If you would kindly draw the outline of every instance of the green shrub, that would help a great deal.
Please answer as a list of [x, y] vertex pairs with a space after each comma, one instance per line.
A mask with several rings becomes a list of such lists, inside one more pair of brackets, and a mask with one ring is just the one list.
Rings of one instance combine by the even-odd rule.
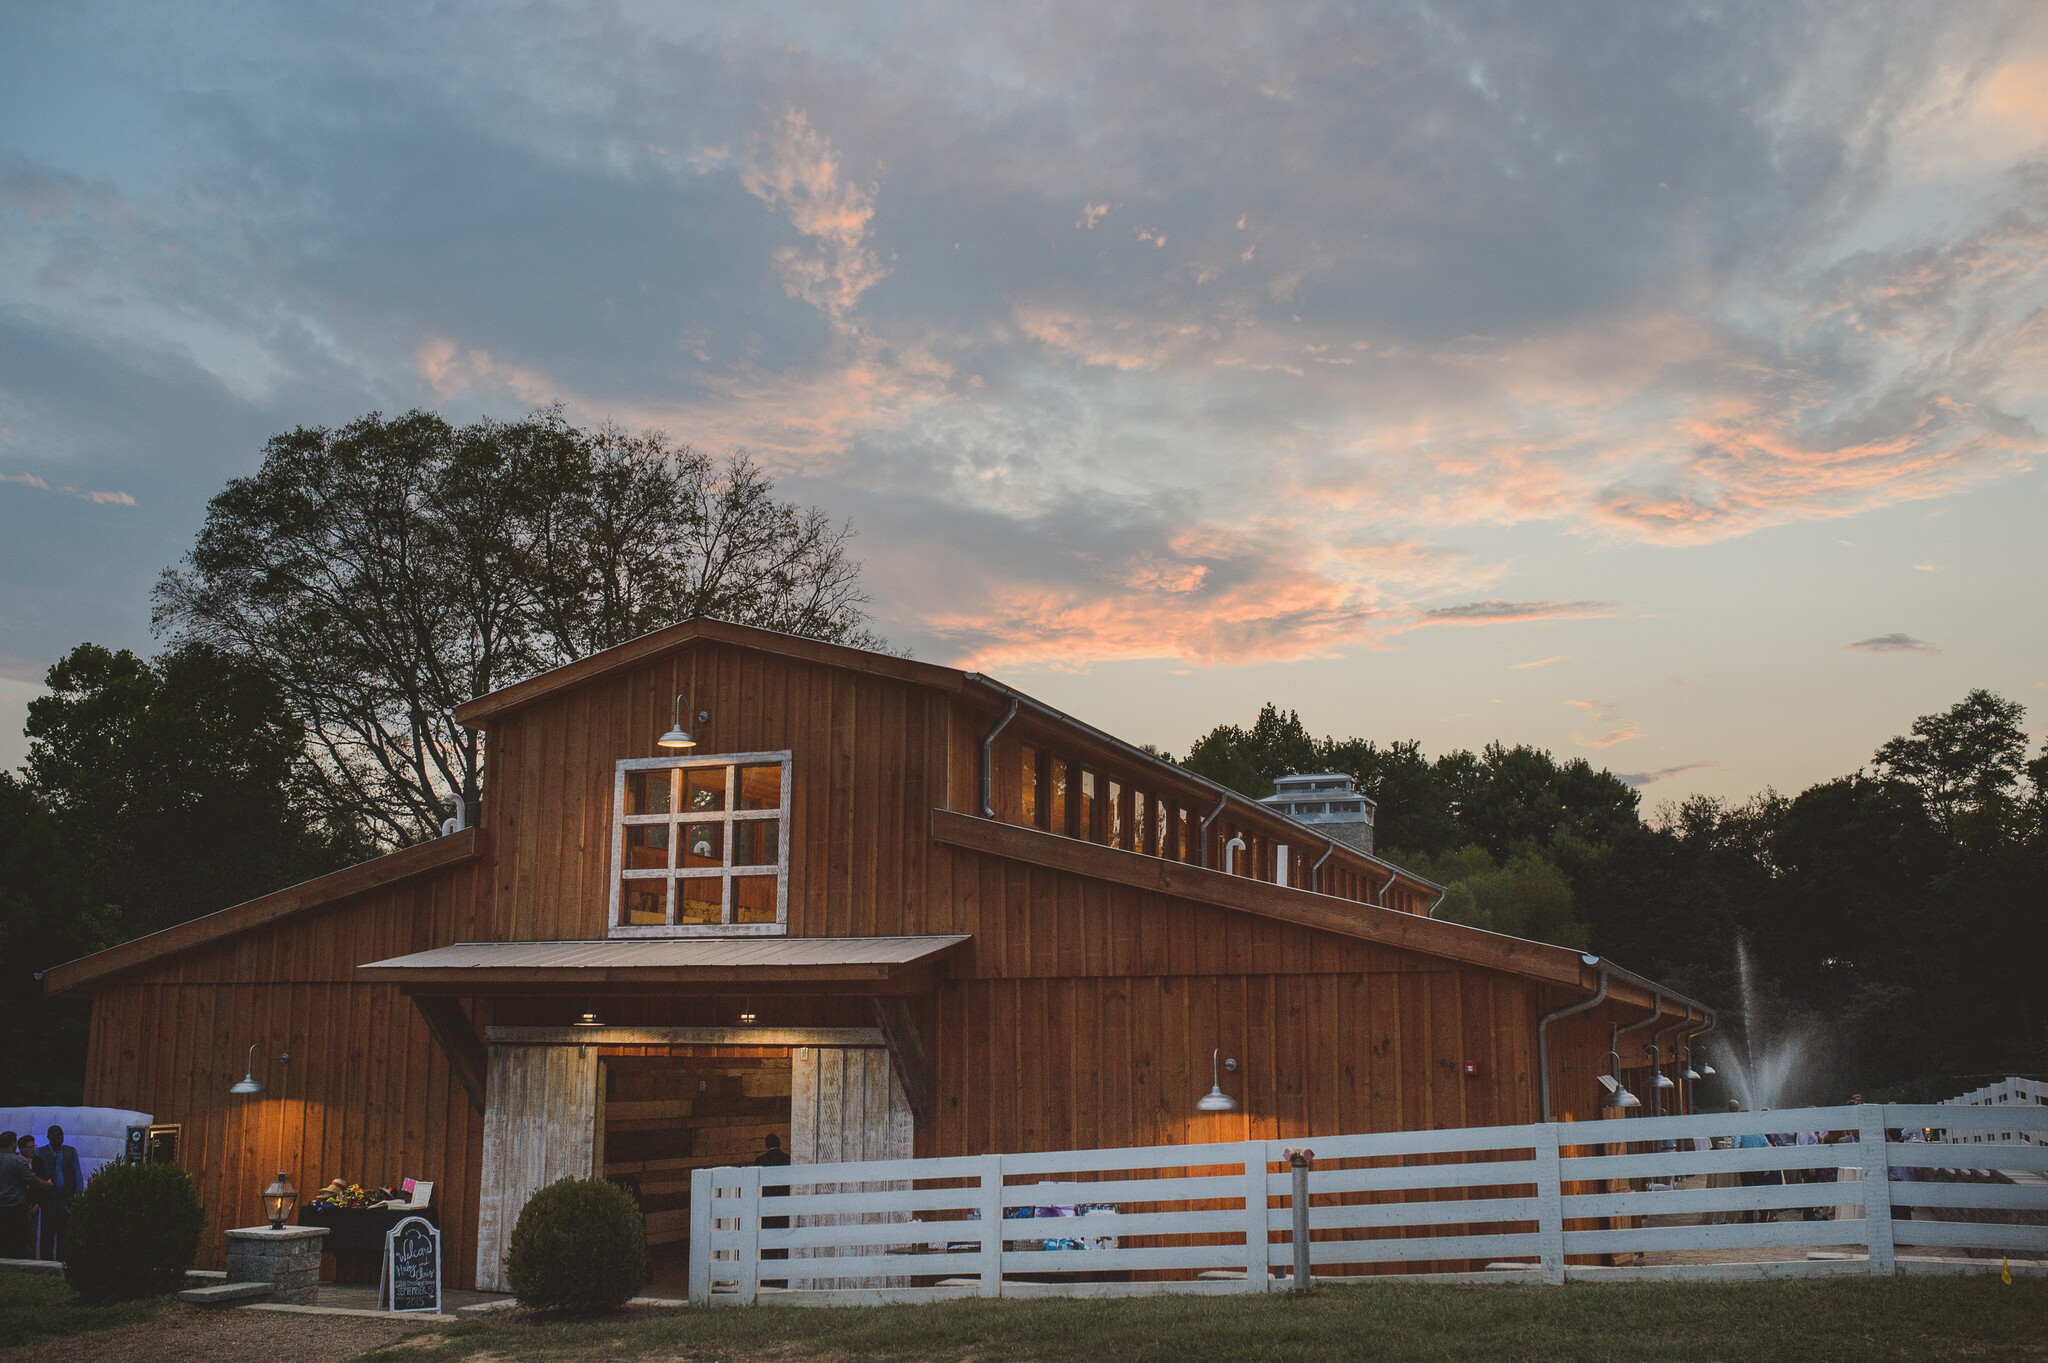
[[512, 1235], [506, 1266], [508, 1277], [521, 1304], [534, 1308], [571, 1314], [592, 1314], [622, 1306], [649, 1278], [643, 1216], [630, 1194], [608, 1181], [593, 1179], [563, 1179], [536, 1192], [520, 1213]]
[[191, 1180], [180, 1168], [164, 1164], [103, 1166], [73, 1203], [63, 1237], [64, 1274], [71, 1287], [89, 1304], [150, 1296], [178, 1290], [196, 1257], [207, 1218]]

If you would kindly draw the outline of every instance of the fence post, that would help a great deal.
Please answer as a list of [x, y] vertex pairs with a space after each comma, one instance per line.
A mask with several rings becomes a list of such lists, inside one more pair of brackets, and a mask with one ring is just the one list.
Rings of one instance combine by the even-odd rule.
[[1267, 1144], [1262, 1141], [1250, 1141], [1244, 1145], [1244, 1207], [1243, 1220], [1246, 1248], [1246, 1291], [1263, 1293], [1271, 1290]]
[[1004, 1189], [1002, 1158], [998, 1153], [980, 1157], [980, 1211], [981, 1220], [979, 1296], [986, 1298], [1001, 1297], [1002, 1280]]
[[1547, 1284], [1562, 1285], [1566, 1280], [1562, 1202], [1560, 1127], [1557, 1123], [1546, 1123], [1541, 1126], [1535, 1149], [1539, 1255], [1542, 1273]]
[[756, 1301], [759, 1282], [759, 1237], [762, 1169], [757, 1166], [747, 1166], [740, 1169], [739, 1227], [740, 1243], [737, 1271], [737, 1290], [740, 1303], [751, 1305]]
[[691, 1174], [688, 1301], [694, 1306], [709, 1306], [712, 1292], [711, 1249], [713, 1178], [712, 1169], [694, 1169]]
[[1865, 1104], [1859, 1110], [1859, 1139], [1865, 1212], [1864, 1221], [1869, 1260], [1869, 1272], [1892, 1277], [1896, 1273], [1895, 1242], [1889, 1184], [1883, 1105]]
[[1292, 1292], [1304, 1294], [1312, 1290], [1311, 1244], [1312, 1240], [1310, 1200], [1308, 1176], [1314, 1152], [1303, 1147], [1287, 1150], [1292, 1177], [1291, 1191], [1293, 1270]]

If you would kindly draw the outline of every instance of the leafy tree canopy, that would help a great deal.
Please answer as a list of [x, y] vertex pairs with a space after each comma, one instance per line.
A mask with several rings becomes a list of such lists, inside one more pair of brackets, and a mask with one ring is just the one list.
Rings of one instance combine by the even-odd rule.
[[308, 741], [307, 786], [327, 822], [361, 828], [380, 845], [407, 844], [436, 833], [455, 794], [474, 810], [480, 789], [480, 739], [452, 719], [462, 702], [657, 628], [700, 614], [836, 642], [872, 646], [847, 526], [775, 498], [772, 483], [744, 454], [719, 461], [658, 435], [576, 429], [550, 408], [513, 423], [484, 420], [459, 428], [428, 412], [368, 416], [338, 430], [302, 427], [270, 441], [261, 468], [215, 496], [192, 553], [156, 587], [155, 625], [179, 642], [205, 643], [270, 677]]

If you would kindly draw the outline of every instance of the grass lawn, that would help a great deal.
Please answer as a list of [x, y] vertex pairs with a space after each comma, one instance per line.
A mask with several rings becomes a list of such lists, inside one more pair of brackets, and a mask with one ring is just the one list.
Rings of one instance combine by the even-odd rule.
[[67, 1335], [145, 1320], [155, 1313], [158, 1302], [150, 1300], [101, 1306], [82, 1306], [62, 1275], [0, 1272], [0, 1348], [7, 1348], [54, 1336]]
[[706, 1312], [633, 1313], [585, 1323], [486, 1318], [445, 1328], [434, 1346], [390, 1351], [389, 1359], [612, 1360], [646, 1357], [725, 1363], [908, 1359], [1106, 1363], [1110, 1360], [1426, 1360], [1713, 1363], [1825, 1363], [1829, 1360], [2048, 1359], [2048, 1280], [2019, 1279], [2010, 1287], [1989, 1276], [1960, 1279], [1850, 1280], [1746, 1284], [1581, 1284], [1560, 1288], [1381, 1285], [1324, 1289], [1311, 1299], [1165, 1296], [1124, 1300], [969, 1302], [869, 1309], [727, 1308]]

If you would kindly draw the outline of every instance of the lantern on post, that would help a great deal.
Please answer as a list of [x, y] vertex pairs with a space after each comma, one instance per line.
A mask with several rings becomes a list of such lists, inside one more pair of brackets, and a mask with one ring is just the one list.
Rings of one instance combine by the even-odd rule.
[[270, 1185], [264, 1189], [261, 1195], [264, 1210], [272, 1229], [282, 1229], [296, 1202], [298, 1193], [284, 1171], [279, 1171]]

